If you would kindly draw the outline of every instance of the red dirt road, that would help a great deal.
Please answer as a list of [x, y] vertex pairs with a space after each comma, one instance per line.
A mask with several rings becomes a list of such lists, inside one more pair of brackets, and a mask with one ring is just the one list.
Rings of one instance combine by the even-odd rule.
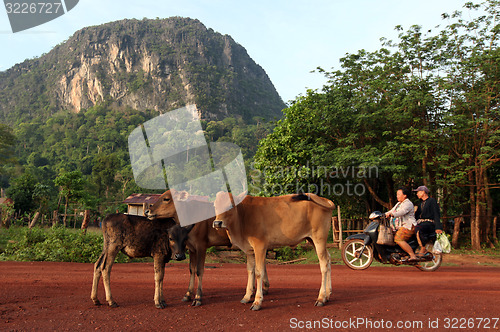
[[[251, 331], [305, 330], [340, 327], [346, 330], [399, 330], [398, 323], [410, 330], [430, 330], [429, 325], [443, 330], [447, 327], [466, 327], [470, 332], [489, 327], [491, 332], [500, 328], [500, 294], [500, 267], [442, 267], [434, 273], [423, 273], [412, 267], [372, 267], [364, 271], [353, 271], [342, 265], [332, 265], [333, 294], [330, 303], [320, 308], [313, 306], [320, 287], [320, 271], [317, 265], [297, 265], [289, 266], [267, 265], [271, 287], [269, 295], [265, 296], [262, 311], [252, 312], [249, 306], [240, 303], [246, 283], [246, 267], [242, 264], [208, 264], [204, 279], [204, 305], [198, 308], [180, 301], [187, 287], [189, 275], [187, 264], [168, 264], [166, 270], [164, 290], [167, 309], [155, 309], [153, 301], [154, 288], [152, 263], [114, 264], [111, 285], [114, 298], [121, 307], [113, 309], [106, 305], [94, 306], [90, 298], [93, 268], [92, 264], [33, 262], [0, 262], [0, 331], [23, 330], [85, 330], [121, 331], [144, 330], [207, 331]], [[102, 281], [99, 290], [99, 298], [105, 303]]]

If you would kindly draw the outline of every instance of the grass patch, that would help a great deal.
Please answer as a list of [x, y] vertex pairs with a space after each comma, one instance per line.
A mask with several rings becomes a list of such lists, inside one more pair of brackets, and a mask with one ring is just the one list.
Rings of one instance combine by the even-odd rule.
[[474, 250], [461, 248], [459, 249], [452, 249], [451, 253], [453, 254], [468, 255], [478, 255], [489, 256], [493, 257], [500, 258], [500, 249], [498, 248], [484, 248], [480, 250]]

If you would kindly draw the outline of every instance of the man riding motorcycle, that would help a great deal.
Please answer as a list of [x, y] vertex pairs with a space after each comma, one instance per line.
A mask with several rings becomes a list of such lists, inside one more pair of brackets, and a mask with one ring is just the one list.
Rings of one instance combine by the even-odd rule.
[[417, 196], [422, 202], [419, 204], [415, 213], [415, 217], [417, 220], [417, 225], [415, 229], [417, 235], [417, 239], [421, 248], [420, 251], [420, 255], [424, 255], [427, 251], [425, 245], [429, 240], [430, 237], [435, 233], [439, 234], [442, 233], [442, 225], [440, 221], [440, 213], [438, 204], [436, 200], [429, 196], [430, 190], [425, 186], [420, 186], [413, 191], [417, 191]]

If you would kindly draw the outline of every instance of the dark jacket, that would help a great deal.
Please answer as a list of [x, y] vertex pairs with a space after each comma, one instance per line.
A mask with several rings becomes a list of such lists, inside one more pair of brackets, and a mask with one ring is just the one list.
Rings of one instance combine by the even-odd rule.
[[428, 197], [425, 201], [423, 199], [419, 204], [416, 212], [415, 213], [415, 219], [419, 220], [420, 219], [429, 219], [434, 220], [436, 230], [437, 229], [442, 230], [442, 224], [440, 221], [440, 212], [438, 204], [436, 200], [432, 197]]

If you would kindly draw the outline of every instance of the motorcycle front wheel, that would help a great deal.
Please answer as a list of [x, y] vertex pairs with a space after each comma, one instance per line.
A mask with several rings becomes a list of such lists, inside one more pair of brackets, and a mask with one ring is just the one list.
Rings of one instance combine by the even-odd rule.
[[420, 262], [420, 263], [416, 265], [417, 268], [422, 271], [428, 272], [432, 272], [438, 269], [440, 266], [442, 262], [443, 255], [440, 253], [438, 254], [433, 252], [433, 243], [429, 243], [425, 246], [427, 251], [432, 253], [434, 256], [433, 260], [431, 261]]
[[373, 250], [370, 246], [366, 246], [361, 255], [361, 251], [364, 245], [364, 241], [360, 239], [353, 239], [346, 241], [342, 248], [342, 258], [345, 264], [350, 268], [356, 270], [363, 270], [369, 267], [373, 260]]

